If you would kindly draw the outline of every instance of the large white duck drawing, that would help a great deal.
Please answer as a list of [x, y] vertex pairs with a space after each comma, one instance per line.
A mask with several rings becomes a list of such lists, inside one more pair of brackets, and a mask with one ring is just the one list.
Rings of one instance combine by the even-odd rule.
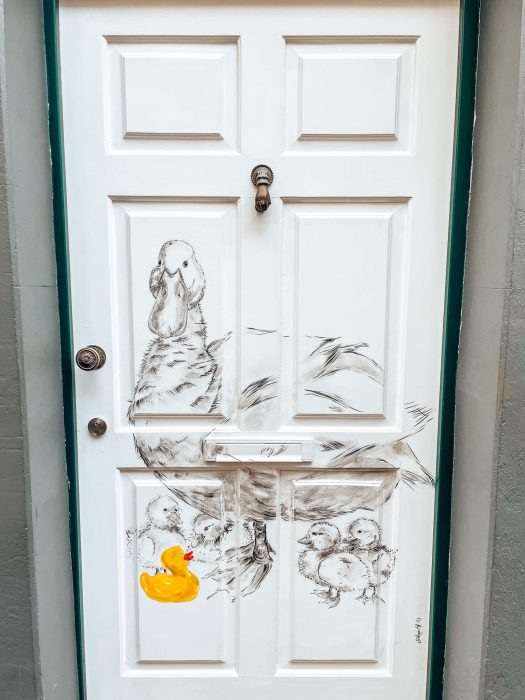
[[[191, 245], [182, 240], [170, 240], [163, 245], [158, 255], [158, 263], [151, 272], [149, 285], [154, 301], [148, 323], [149, 330], [156, 336], [150, 343], [145, 352], [128, 415], [132, 423], [138, 415], [153, 416], [169, 407], [170, 411], [179, 415], [212, 413], [220, 402], [221, 376], [220, 364], [214, 357], [225, 339], [206, 344], [206, 327], [200, 304], [205, 292], [205, 276]], [[140, 456], [147, 466], [166, 466], [173, 465], [190, 456], [185, 451], [193, 446], [157, 434], [136, 433], [135, 443]]]

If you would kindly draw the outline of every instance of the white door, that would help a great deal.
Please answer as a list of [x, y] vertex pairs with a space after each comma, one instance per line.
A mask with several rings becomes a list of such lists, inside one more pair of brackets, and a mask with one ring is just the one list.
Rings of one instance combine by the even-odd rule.
[[[83, 614], [88, 699], [304, 700], [423, 700], [426, 684], [441, 353], [455, 105], [459, 1], [306, 2], [117, 2], [69, 0], [59, 3], [69, 239], [75, 352], [94, 343], [106, 352], [106, 364], [96, 371], [76, 371]], [[251, 170], [260, 163], [272, 168], [271, 205], [264, 213], [255, 212]], [[94, 416], [106, 420], [107, 433], [94, 438], [86, 427]]]

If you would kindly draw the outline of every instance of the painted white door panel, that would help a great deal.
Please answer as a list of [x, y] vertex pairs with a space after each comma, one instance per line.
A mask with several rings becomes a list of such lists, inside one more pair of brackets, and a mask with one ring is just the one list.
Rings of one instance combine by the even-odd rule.
[[[63, 0], [60, 4], [61, 63], [74, 349], [94, 343], [106, 349], [107, 363], [100, 371], [75, 373], [86, 673], [88, 700], [147, 700], [162, 697], [227, 700], [312, 699], [420, 700], [425, 696], [434, 508], [434, 484], [458, 42], [459, 0], [305, 3], [235, 2], [148, 3]], [[260, 162], [274, 169], [269, 211], [256, 214], [250, 172]], [[106, 419], [109, 431], [97, 440], [85, 428], [94, 415]]]

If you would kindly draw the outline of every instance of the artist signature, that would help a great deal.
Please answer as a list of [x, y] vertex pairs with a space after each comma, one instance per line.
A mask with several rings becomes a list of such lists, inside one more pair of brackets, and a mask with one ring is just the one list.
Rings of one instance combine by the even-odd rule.
[[416, 643], [421, 644], [422, 642], [422, 619], [418, 617], [416, 620], [415, 625], [415, 639]]

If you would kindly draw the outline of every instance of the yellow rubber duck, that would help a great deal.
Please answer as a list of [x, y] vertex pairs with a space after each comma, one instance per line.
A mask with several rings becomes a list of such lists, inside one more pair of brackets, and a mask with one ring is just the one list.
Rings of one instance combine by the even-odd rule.
[[161, 561], [164, 568], [169, 569], [172, 573], [160, 573], [153, 576], [145, 572], [140, 575], [140, 585], [148, 597], [156, 601], [166, 603], [175, 602], [190, 602], [197, 597], [200, 586], [199, 579], [187, 569], [189, 561], [193, 560], [193, 552], [185, 552], [180, 546], [174, 546], [162, 552]]

